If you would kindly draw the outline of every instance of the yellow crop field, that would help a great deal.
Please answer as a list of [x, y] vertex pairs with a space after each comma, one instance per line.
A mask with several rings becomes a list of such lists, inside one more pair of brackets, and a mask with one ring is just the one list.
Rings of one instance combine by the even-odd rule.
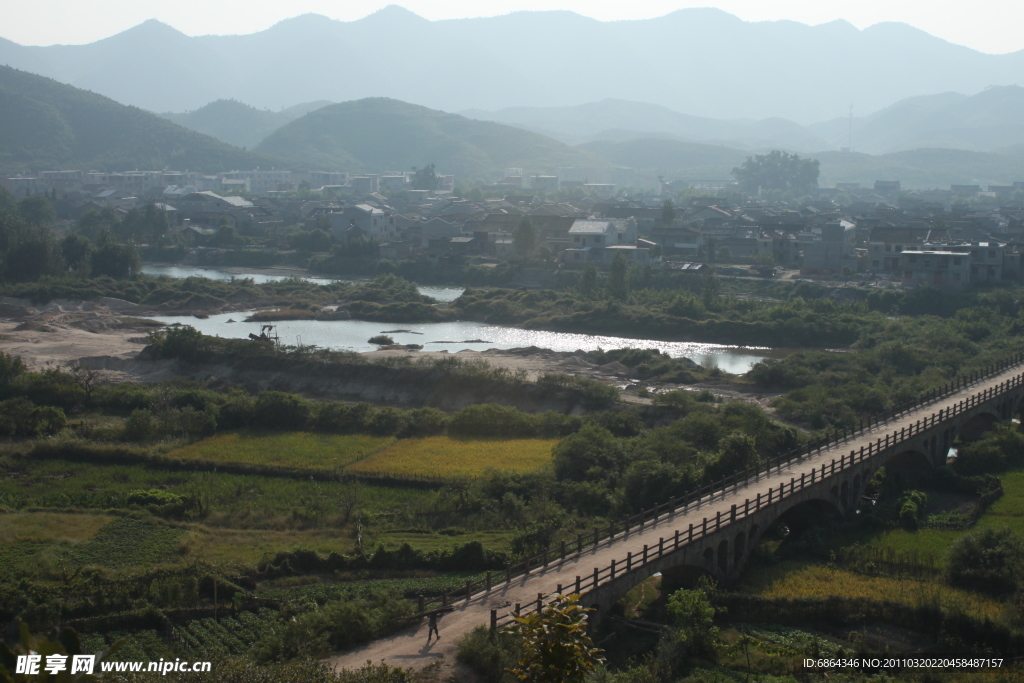
[[390, 474], [461, 478], [480, 477], [487, 469], [521, 473], [539, 470], [549, 466], [552, 460], [552, 448], [559, 441], [555, 439], [459, 439], [443, 436], [398, 440], [388, 447], [347, 467], [346, 471], [373, 474]]
[[233, 432], [214, 436], [167, 453], [168, 458], [220, 463], [236, 463], [288, 468], [332, 470], [342, 468], [358, 460], [387, 447], [395, 441], [395, 437], [377, 437], [361, 435], [331, 435], [302, 432], [275, 434], [266, 434], [255, 432]]
[[825, 598], [833, 596], [895, 602], [910, 606], [935, 605], [947, 612], [963, 612], [979, 617], [997, 618], [1005, 610], [1001, 603], [978, 594], [950, 587], [936, 581], [865, 576], [844, 570], [821, 565], [782, 562], [777, 565], [753, 572], [743, 583], [742, 591], [770, 598]]

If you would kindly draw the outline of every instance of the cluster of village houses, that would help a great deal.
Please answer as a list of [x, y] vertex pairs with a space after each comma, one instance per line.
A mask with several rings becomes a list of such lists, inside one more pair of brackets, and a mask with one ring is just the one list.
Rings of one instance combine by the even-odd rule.
[[[201, 238], [228, 224], [247, 235], [266, 235], [297, 221], [329, 231], [336, 248], [370, 239], [378, 244], [382, 259], [422, 258], [436, 260], [480, 255], [498, 261], [517, 256], [515, 232], [526, 217], [535, 232], [534, 248], [561, 266], [607, 265], [618, 256], [634, 263], [699, 270], [713, 263], [754, 264], [795, 270], [809, 277], [860, 273], [913, 286], [928, 284], [947, 288], [1024, 279], [1020, 256], [1024, 249], [1024, 203], [1012, 200], [1024, 191], [1024, 183], [998, 187], [952, 186], [949, 190], [903, 191], [898, 181], [877, 181], [872, 188], [849, 184], [821, 190], [818, 200], [799, 206], [755, 199], [729, 200], [724, 193], [674, 203], [680, 182], [664, 182], [662, 191], [617, 197], [614, 185], [559, 180], [558, 176], [526, 176], [513, 168], [487, 190], [502, 190], [500, 199], [456, 197], [453, 175], [436, 175], [435, 190], [414, 189], [413, 172], [378, 175], [258, 170], [207, 175], [164, 171], [117, 173], [56, 171], [0, 180], [17, 197], [40, 193], [72, 200], [75, 213], [108, 206], [123, 211], [152, 202], [168, 214], [172, 226]], [[299, 187], [320, 190], [315, 194], [296, 192]], [[671, 212], [665, 209], [666, 199], [674, 200]]]

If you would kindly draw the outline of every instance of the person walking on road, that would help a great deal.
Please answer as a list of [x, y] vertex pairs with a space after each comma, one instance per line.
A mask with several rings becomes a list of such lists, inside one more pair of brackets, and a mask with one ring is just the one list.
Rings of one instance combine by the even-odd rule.
[[438, 612], [431, 612], [428, 616], [428, 624], [429, 624], [427, 645], [429, 644], [432, 636], [436, 636], [438, 641], [440, 637], [438, 630]]

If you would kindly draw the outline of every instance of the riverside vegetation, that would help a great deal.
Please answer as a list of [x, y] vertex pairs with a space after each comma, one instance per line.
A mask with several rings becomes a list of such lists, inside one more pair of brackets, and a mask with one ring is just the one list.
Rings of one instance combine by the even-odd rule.
[[[0, 380], [10, 441], [4, 448], [0, 502], [4, 507], [4, 619], [22, 618], [38, 631], [58, 622], [76, 626], [88, 646], [99, 650], [126, 635], [125, 659], [217, 653], [241, 672], [261, 661], [264, 673], [301, 670], [303, 657], [322, 655], [388, 632], [414, 610], [415, 597], [458, 587], [470, 572], [494, 569], [617, 516], [687, 491], [788, 449], [805, 437], [749, 404], [719, 402], [709, 393], [665, 392], [649, 407], [628, 409], [608, 403], [590, 415], [533, 414], [498, 405], [475, 405], [452, 414], [427, 407], [405, 409], [309, 400], [282, 392], [247, 393], [231, 387], [177, 380], [159, 385], [96, 385], [82, 366], [28, 373], [18, 359], [2, 355]], [[640, 616], [657, 622], [669, 596], [719, 621], [700, 634], [628, 638], [611, 650], [610, 666], [619, 680], [671, 680], [687, 672], [700, 678], [730, 671], [786, 675], [803, 653], [852, 651], [876, 641], [850, 634], [846, 614], [868, 614], [872, 624], [894, 623], [930, 637], [1009, 651], [1018, 642], [1019, 520], [1011, 514], [1009, 530], [984, 531], [1000, 503], [1021, 497], [1024, 438], [1016, 427], [1001, 427], [963, 449], [953, 468], [923, 479], [904, 472], [878, 477], [864, 521], [853, 527], [804, 525], [790, 519], [757, 549], [765, 561], [731, 592], [705, 588], [679, 593], [653, 585]], [[433, 480], [362, 478], [356, 467], [390, 451], [399, 458], [427, 447], [450, 458], [483, 439], [500, 448], [513, 439], [535, 446], [540, 457], [524, 470], [436, 468]], [[196, 359], [208, 354], [256, 354], [283, 361], [305, 359], [306, 351], [208, 338], [183, 327], [153, 336], [152, 355]], [[894, 534], [955, 534], [951, 556], [886, 563], [876, 549]], [[514, 651], [514, 643], [490, 645], [472, 638], [463, 645], [464, 658], [484, 672]], [[981, 502], [996, 487], [1004, 494], [990, 508], [958, 518], [928, 503], [950, 495]], [[317, 363], [352, 363], [348, 354], [321, 353]], [[829, 628], [806, 630], [824, 614], [835, 615]], [[522, 383], [514, 374], [497, 372], [501, 382]]]
[[[614, 388], [558, 374], [528, 381], [523, 375], [461, 360], [372, 362], [352, 354], [207, 338], [186, 327], [155, 334], [144, 356], [192, 366], [225, 362], [340, 378], [384, 374], [397, 383], [484, 388], [503, 402], [440, 410], [433, 393], [403, 407], [315, 399], [285, 392], [254, 392], [219, 380], [104, 385], [83, 365], [28, 371], [18, 358], [0, 354], [0, 579], [0, 620], [23, 620], [38, 634], [58, 624], [74, 626], [91, 652], [127, 638], [115, 658], [217, 657], [225, 680], [337, 680], [309, 660], [398, 629], [420, 595], [433, 596], [624, 514], [676, 497], [976, 369], [1020, 346], [1024, 333], [1020, 293], [999, 289], [953, 295], [925, 288], [910, 293], [846, 290], [842, 299], [818, 286], [686, 278], [628, 269], [618, 273], [581, 272], [559, 292], [470, 289], [448, 310], [435, 307], [399, 278], [387, 275], [366, 285], [182, 281], [143, 278], [56, 277], [3, 285], [3, 294], [35, 299], [113, 296], [171, 310], [218, 307], [239, 299], [298, 311], [356, 302], [423, 306], [444, 315], [496, 316], [508, 323], [610, 331], [649, 325], [675, 336], [705, 321], [742, 335], [773, 328], [809, 347], [735, 378], [694, 368], [651, 351], [591, 352], [591, 362], [621, 362], [637, 376], [702, 387], [704, 380], [778, 393], [771, 414], [750, 403], [717, 399], [710, 391], [659, 391], [647, 406], [620, 405]], [[857, 523], [846, 525], [809, 512], [796, 513], [768, 533], [745, 577], [735, 586], [643, 584], [623, 601], [621, 619], [608, 621], [607, 664], [591, 675], [594, 681], [793, 679], [804, 655], [927, 649], [1020, 656], [1021, 534], [1024, 530], [1024, 436], [1011, 424], [963, 444], [954, 465], [929, 474], [891, 468], [874, 481]], [[461, 654], [486, 679], [498, 681], [517, 656], [515, 642], [483, 633], [466, 639]], [[344, 680], [406, 680], [403, 673], [374, 666]], [[514, 449], [531, 454], [512, 468], [506, 458], [480, 459]], [[930, 672], [931, 680], [967, 680], [975, 674]], [[852, 671], [832, 678], [862, 680]]]

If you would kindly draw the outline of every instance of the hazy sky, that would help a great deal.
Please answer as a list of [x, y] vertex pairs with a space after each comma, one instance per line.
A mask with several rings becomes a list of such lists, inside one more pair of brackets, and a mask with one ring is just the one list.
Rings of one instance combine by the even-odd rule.
[[[885, 21], [907, 22], [939, 37], [989, 53], [1004, 53], [1024, 49], [1024, 0], [798, 0], [556, 0], [405, 0], [397, 3], [430, 20], [497, 15], [519, 10], [565, 9], [603, 20], [639, 19], [660, 16], [680, 8], [715, 6], [748, 21], [789, 19], [813, 25], [842, 18], [861, 28]], [[341, 20], [355, 20], [392, 3], [387, 0], [293, 0], [281, 3], [262, 0], [15, 0], [0, 0], [0, 36], [19, 43], [34, 45], [87, 43], [116, 33], [154, 17], [187, 34], [242, 34], [262, 30], [285, 18], [311, 11]]]

